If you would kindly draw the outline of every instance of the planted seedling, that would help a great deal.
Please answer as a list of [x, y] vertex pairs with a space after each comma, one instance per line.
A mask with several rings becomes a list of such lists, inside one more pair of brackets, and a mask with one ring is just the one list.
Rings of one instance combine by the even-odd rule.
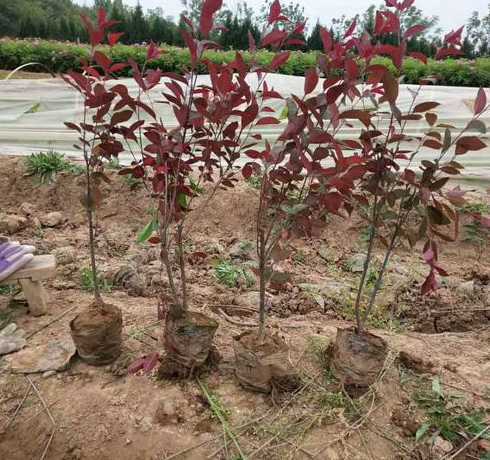
[[[83, 73], [72, 71], [62, 77], [66, 82], [82, 95], [83, 101], [83, 121], [78, 123], [69, 122], [65, 123], [68, 128], [77, 132], [79, 142], [76, 146], [83, 154], [85, 165], [85, 192], [80, 199], [87, 213], [90, 260], [90, 268], [85, 273], [86, 278], [91, 277], [90, 283], [87, 278], [85, 282], [93, 291], [94, 299], [92, 303], [76, 316], [70, 323], [71, 333], [80, 358], [90, 364], [100, 365], [112, 362], [119, 356], [121, 350], [122, 314], [119, 308], [103, 301], [101, 294], [102, 288], [96, 262], [95, 237], [95, 214], [103, 199], [102, 182], [111, 183], [104, 173], [104, 162], [113, 159], [122, 151], [122, 143], [115, 138], [119, 133], [117, 124], [127, 119], [128, 111], [122, 110], [126, 105], [124, 89], [117, 85], [109, 86], [108, 82], [112, 79], [111, 74], [121, 68], [121, 64], [112, 64], [109, 59], [96, 49], [105, 37], [107, 31], [115, 22], [107, 20], [105, 10], [99, 10], [96, 26], [86, 17], [81, 17], [90, 36], [91, 48], [90, 61], [83, 63]], [[119, 36], [115, 34], [108, 34], [108, 41], [111, 46], [115, 44]]]
[[[162, 266], [167, 277], [168, 287], [161, 294], [162, 304], [166, 314], [164, 340], [167, 353], [160, 372], [160, 376], [186, 376], [198, 370], [208, 358], [218, 324], [206, 315], [192, 310], [187, 277], [187, 262], [207, 255], [201, 251], [191, 253], [187, 250], [192, 224], [189, 217], [191, 209], [194, 216], [205, 212], [217, 190], [233, 186], [237, 172], [236, 163], [243, 149], [257, 142], [262, 137], [251, 134], [251, 129], [260, 119], [256, 93], [259, 89], [247, 84], [248, 66], [239, 52], [232, 63], [217, 65], [205, 59], [203, 52], [218, 46], [207, 39], [212, 28], [214, 16], [221, 6], [221, 1], [207, 0], [203, 4], [199, 27], [186, 19], [187, 27], [182, 29], [182, 36], [190, 54], [190, 63], [183, 75], [148, 69], [146, 63], [140, 68], [135, 62], [129, 61], [140, 93], [135, 97], [127, 96], [133, 108], [133, 115], [137, 120], [131, 129], [121, 132], [136, 161], [119, 172], [144, 180], [155, 213], [150, 223], [140, 235], [139, 240], [159, 245]], [[167, 127], [151, 103], [149, 91], [161, 87], [164, 102], [171, 107], [176, 117], [177, 127]], [[147, 61], [157, 58], [161, 51], [152, 43], [147, 50]], [[202, 83], [198, 77], [198, 71], [203, 65], [209, 73], [209, 83]], [[208, 185], [206, 194], [198, 204], [195, 199], [202, 194], [204, 185]], [[230, 271], [223, 267], [220, 276], [227, 279]]]
[[[451, 203], [462, 196], [456, 191], [447, 191], [443, 189], [452, 175], [460, 174], [462, 167], [456, 156], [484, 148], [485, 144], [478, 138], [466, 135], [467, 127], [458, 132], [451, 126], [438, 123], [438, 116], [434, 111], [441, 103], [434, 101], [421, 101], [422, 84], [415, 90], [409, 89], [411, 99], [408, 109], [401, 110], [398, 106], [399, 82], [385, 66], [371, 63], [370, 58], [376, 54], [388, 55], [397, 69], [401, 70], [405, 54], [407, 40], [421, 29], [418, 25], [404, 31], [399, 25], [408, 8], [407, 3], [389, 2], [389, 8], [377, 13], [374, 34], [376, 40], [388, 35], [397, 37], [397, 45], [376, 45], [363, 34], [356, 40], [360, 53], [366, 60], [362, 67], [348, 58], [351, 41], [338, 44], [327, 54], [333, 61], [341, 48], [346, 54], [341, 58], [344, 68], [343, 86], [335, 90], [342, 94], [347, 90], [353, 106], [363, 107], [367, 101], [373, 110], [351, 109], [339, 113], [339, 119], [355, 119], [363, 126], [357, 139], [344, 139], [343, 144], [361, 151], [360, 163], [355, 167], [363, 169], [355, 188], [351, 205], [370, 210], [359, 214], [366, 216], [369, 230], [366, 254], [355, 303], [356, 327], [338, 330], [331, 361], [332, 368], [345, 387], [356, 393], [364, 391], [374, 382], [385, 361], [388, 346], [384, 339], [367, 331], [366, 325], [375, 305], [375, 301], [392, 255], [405, 239], [411, 247], [424, 238], [423, 257], [430, 270], [422, 288], [422, 293], [430, 293], [438, 287], [436, 275], [448, 275], [438, 262], [439, 241], [454, 241], [457, 237], [458, 217]], [[447, 34], [437, 58], [461, 54], [461, 30]], [[475, 104], [474, 115], [468, 126], [488, 109], [485, 91], [479, 90]], [[425, 122], [428, 128], [423, 135], [414, 137], [405, 134], [411, 122]], [[375, 271], [375, 246], [379, 241], [384, 247], [381, 267]], [[434, 151], [433, 160], [422, 160], [417, 171], [414, 165], [418, 160], [421, 149]], [[413, 57], [425, 61], [425, 57], [416, 52]], [[360, 87], [353, 86], [362, 82]]]
[[[360, 71], [352, 56], [354, 42], [353, 27], [348, 30], [343, 42], [334, 44], [328, 32], [322, 28], [322, 36], [325, 47], [325, 54], [314, 68], [308, 69], [305, 75], [303, 96], [292, 95], [286, 99], [287, 111], [285, 128], [273, 146], [265, 141], [265, 148], [252, 150], [244, 153], [253, 160], [243, 165], [242, 174], [247, 179], [255, 175], [261, 176], [257, 213], [256, 236], [259, 282], [259, 331], [244, 333], [234, 341], [237, 364], [236, 374], [243, 385], [261, 391], [270, 391], [276, 380], [295, 380], [295, 371], [287, 359], [288, 349], [284, 341], [277, 335], [268, 334], [266, 327], [267, 313], [269, 309], [266, 291], [268, 284], [279, 284], [275, 269], [281, 261], [290, 257], [286, 241], [292, 236], [312, 237], [319, 234], [319, 230], [326, 225], [328, 213], [343, 214], [353, 208], [350, 204], [354, 182], [363, 176], [367, 169], [362, 165], [363, 157], [357, 153], [348, 157], [343, 154], [345, 143], [335, 138], [339, 128], [353, 118], [366, 122], [370, 114], [359, 110], [340, 113], [340, 104], [336, 102], [338, 98], [354, 100], [361, 99], [362, 95], [355, 89]], [[269, 17], [271, 31], [267, 31], [261, 42], [263, 46], [270, 46], [278, 50], [290, 42], [288, 19], [282, 15], [280, 3], [276, 0], [271, 6]], [[285, 63], [289, 57], [288, 51], [278, 52], [272, 64]], [[263, 90], [263, 99], [282, 98], [280, 94]], [[327, 76], [322, 89], [317, 93], [322, 72]], [[345, 66], [345, 78], [332, 77], [343, 71]], [[296, 33], [305, 25], [298, 24], [295, 29]]]

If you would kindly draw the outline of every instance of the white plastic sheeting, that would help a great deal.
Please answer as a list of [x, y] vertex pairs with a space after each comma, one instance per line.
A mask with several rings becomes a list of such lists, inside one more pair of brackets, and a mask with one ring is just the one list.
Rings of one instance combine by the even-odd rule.
[[[73, 146], [76, 141], [76, 133], [65, 128], [63, 121], [80, 121], [82, 114], [82, 101], [79, 95], [60, 79], [42, 79], [40, 80], [16, 80], [0, 81], [0, 154], [24, 155], [43, 150], [53, 149], [74, 156], [81, 155]], [[464, 88], [433, 86], [423, 86], [416, 102], [437, 101], [442, 104], [436, 109], [439, 116], [439, 123], [447, 123], [462, 129], [472, 117], [471, 107], [477, 92], [477, 88]], [[457, 159], [466, 166], [465, 176], [483, 179], [490, 179], [490, 147], [481, 151], [468, 153]], [[292, 94], [302, 95], [303, 91], [304, 79], [300, 77], [277, 75], [271, 75], [267, 77], [269, 85], [286, 97]], [[408, 110], [412, 100], [409, 90], [417, 90], [416, 86], [402, 85], [398, 105], [402, 112]], [[154, 104], [167, 126], [176, 125], [172, 110], [166, 104]], [[272, 142], [284, 128], [284, 124], [261, 127], [260, 132]], [[409, 122], [406, 134], [419, 134], [428, 128], [425, 120]], [[278, 115], [284, 106], [284, 100], [269, 100], [266, 104], [275, 109]], [[345, 128], [339, 133], [341, 137], [355, 137], [356, 128]], [[433, 156], [435, 152], [425, 148], [418, 156], [418, 161]], [[125, 83], [133, 94], [137, 92], [136, 84], [130, 79], [120, 81]], [[161, 88], [157, 87], [150, 95], [154, 102], [159, 101]], [[485, 114], [482, 120], [490, 126], [490, 114]], [[123, 154], [122, 161], [128, 161], [130, 157]], [[209, 78], [203, 75], [200, 79], [204, 83]], [[380, 125], [381, 129], [388, 122], [382, 120]], [[256, 81], [251, 81], [251, 85], [256, 85]]]

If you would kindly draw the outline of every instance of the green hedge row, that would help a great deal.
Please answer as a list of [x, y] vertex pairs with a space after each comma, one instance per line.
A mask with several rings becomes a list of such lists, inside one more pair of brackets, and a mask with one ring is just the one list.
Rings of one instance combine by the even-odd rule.
[[[39, 62], [56, 73], [78, 68], [81, 57], [88, 57], [89, 51], [88, 46], [48, 41], [0, 40], [0, 69], [13, 69], [23, 64], [31, 62]], [[435, 75], [439, 76], [439, 84], [450, 86], [490, 87], [490, 58], [480, 58], [475, 61], [457, 60], [448, 60], [440, 62], [432, 61], [425, 65], [418, 61], [409, 59], [405, 62], [403, 72], [405, 76], [404, 82], [416, 84], [422, 77]], [[166, 47], [160, 58], [150, 63], [150, 68], [159, 68], [163, 71], [170, 71], [181, 73], [189, 66], [190, 56], [187, 49], [172, 47]], [[304, 53], [296, 50], [285, 65], [281, 67], [280, 72], [289, 75], [304, 75], [305, 70], [314, 65], [318, 54], [314, 52]], [[107, 51], [115, 62], [123, 62], [131, 58], [140, 64], [145, 61], [146, 49], [140, 46], [133, 46], [119, 45]], [[208, 51], [206, 56], [215, 63], [231, 62], [235, 55], [235, 51]], [[257, 53], [257, 57], [260, 64], [269, 64], [274, 54], [266, 50], [262, 50]], [[378, 62], [386, 63], [396, 74], [396, 70], [388, 58], [377, 58]], [[29, 70], [45, 72], [45, 68], [38, 66]], [[252, 58], [248, 52], [243, 52], [245, 60]], [[122, 72], [122, 76], [128, 76], [129, 68]]]

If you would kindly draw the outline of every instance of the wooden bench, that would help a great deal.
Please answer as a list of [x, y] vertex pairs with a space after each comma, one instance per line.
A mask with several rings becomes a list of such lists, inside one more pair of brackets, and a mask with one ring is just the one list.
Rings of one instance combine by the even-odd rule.
[[47, 309], [47, 294], [40, 281], [54, 277], [56, 270], [56, 258], [52, 255], [40, 255], [34, 257], [34, 259], [21, 269], [2, 281], [0, 281], [0, 286], [14, 284], [19, 281], [28, 303], [30, 312], [35, 316], [39, 316], [45, 314]]

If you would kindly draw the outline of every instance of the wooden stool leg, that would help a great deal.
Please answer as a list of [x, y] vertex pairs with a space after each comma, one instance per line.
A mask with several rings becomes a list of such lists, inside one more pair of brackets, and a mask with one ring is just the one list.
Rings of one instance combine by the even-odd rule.
[[27, 279], [19, 280], [28, 303], [30, 312], [34, 316], [40, 316], [46, 313], [47, 309], [47, 294], [42, 285], [40, 281], [34, 281]]

